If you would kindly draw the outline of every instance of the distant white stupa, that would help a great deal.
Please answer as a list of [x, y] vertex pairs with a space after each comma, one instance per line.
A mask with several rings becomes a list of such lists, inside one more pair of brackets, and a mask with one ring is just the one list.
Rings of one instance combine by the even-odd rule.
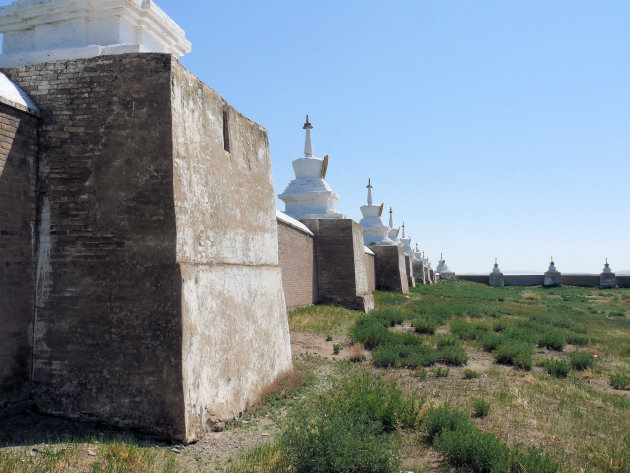
[[389, 214], [389, 226], [390, 228], [388, 236], [395, 244], [400, 245], [402, 245], [398, 236], [399, 234], [400, 228], [396, 228], [394, 227], [393, 218], [393, 214], [392, 207], [390, 207]]
[[552, 256], [548, 270], [544, 274], [544, 278], [543, 287], [552, 287], [561, 285], [562, 283], [561, 273], [557, 269], [553, 260]]
[[605, 265], [600, 276], [600, 288], [604, 289], [609, 288], [617, 288], [616, 275], [612, 271], [609, 265], [607, 258], [606, 257]]
[[334, 210], [334, 204], [339, 200], [339, 196], [333, 191], [325, 180], [328, 164], [328, 154], [322, 159], [314, 157], [311, 135], [312, 125], [307, 114], [303, 128], [306, 132], [304, 152], [304, 157], [297, 159], [292, 162], [296, 178], [290, 182], [283, 193], [278, 196], [285, 204], [285, 209], [284, 213], [296, 219], [341, 219], [349, 217]]
[[500, 270], [498, 265], [497, 258], [495, 258], [495, 263], [492, 271], [489, 276], [489, 285], [493, 287], [504, 287], [504, 279], [503, 274]]
[[441, 253], [440, 259], [435, 271], [440, 277], [440, 279], [454, 279], [455, 277], [455, 273], [449, 270], [449, 269], [442, 254]]
[[407, 255], [413, 258], [415, 258], [413, 251], [413, 250], [410, 245], [411, 241], [411, 237], [406, 237], [405, 234], [405, 224], [403, 221], [402, 228], [402, 238], [400, 238], [400, 241], [404, 251]]
[[364, 241], [366, 245], [374, 244], [379, 245], [396, 245], [389, 237], [390, 228], [384, 224], [381, 218], [383, 207], [383, 203], [379, 206], [373, 205], [371, 180], [369, 178], [367, 187], [368, 191], [367, 196], [367, 204], [360, 208], [363, 217], [359, 224], [363, 227], [364, 235]]

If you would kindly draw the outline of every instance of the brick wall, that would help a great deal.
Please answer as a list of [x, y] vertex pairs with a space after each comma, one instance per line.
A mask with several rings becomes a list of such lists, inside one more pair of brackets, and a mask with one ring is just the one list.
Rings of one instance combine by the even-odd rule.
[[562, 274], [562, 284], [565, 285], [577, 286], [586, 287], [599, 287], [600, 283], [600, 275], [588, 274]]
[[403, 249], [395, 245], [373, 245], [369, 247], [375, 254], [375, 268], [376, 288], [378, 289], [404, 293], [405, 294], [409, 292]]
[[278, 255], [282, 276], [282, 280], [287, 309], [291, 310], [295, 308], [317, 303], [317, 280], [314, 262], [315, 258], [313, 236], [278, 220]]
[[372, 292], [376, 289], [375, 284], [375, 256], [371, 254], [365, 253], [365, 257], [366, 271], [368, 283], [368, 292]]
[[32, 324], [34, 301], [35, 258], [34, 231], [36, 225], [37, 119], [33, 116], [0, 103], [0, 309], [1, 313], [0, 334], [0, 405], [26, 399], [29, 394], [29, 382], [31, 368]]

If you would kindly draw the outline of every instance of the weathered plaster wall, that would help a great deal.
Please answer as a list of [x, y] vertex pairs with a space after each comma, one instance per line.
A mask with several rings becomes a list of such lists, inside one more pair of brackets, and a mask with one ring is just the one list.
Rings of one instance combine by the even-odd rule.
[[408, 281], [408, 285], [410, 288], [415, 287], [416, 287], [416, 281], [414, 275], [412, 261], [410, 256], [406, 255], [405, 256], [405, 265], [406, 273]]
[[365, 253], [365, 261], [366, 269], [368, 284], [368, 292], [372, 292], [376, 289], [375, 282], [375, 256], [371, 254]]
[[414, 277], [417, 284], [425, 284], [425, 275], [424, 266], [421, 261], [415, 260], [417, 261], [413, 261], [412, 266]]
[[630, 275], [616, 275], [617, 286], [620, 288], [630, 288]]
[[[234, 111], [218, 95], [182, 68], [169, 54], [130, 54], [39, 64], [8, 69], [4, 72], [28, 93], [42, 110], [39, 131], [39, 243], [33, 360], [33, 397], [39, 409], [48, 413], [144, 429], [168, 437], [188, 441], [196, 439], [214, 417], [227, 417], [241, 410], [258, 395], [262, 387], [291, 366], [288, 326], [278, 264], [274, 196], [271, 181], [271, 165], [266, 131]], [[223, 116], [229, 117], [230, 152], [224, 151]]]
[[237, 113], [218, 94], [173, 60], [172, 68], [174, 199], [177, 230], [176, 258], [182, 273], [183, 382], [186, 419], [186, 441], [196, 440], [216, 418], [231, 418], [257, 399], [264, 388], [292, 366], [288, 324], [278, 258], [278, 244], [275, 204], [267, 130]]
[[313, 236], [285, 223], [278, 221], [278, 251], [279, 265], [281, 269], [283, 290], [287, 309], [291, 310], [316, 303], [318, 293]]
[[321, 302], [337, 304], [365, 311], [373, 310], [373, 298], [368, 289], [368, 278], [365, 263], [364, 241], [362, 227], [351, 219], [309, 219], [300, 221], [310, 229], [315, 236], [315, 248], [319, 295], [317, 299]]
[[379, 289], [400, 292], [405, 294], [409, 292], [408, 282], [406, 272], [404, 254], [401, 247], [394, 245], [371, 245], [370, 248], [375, 254], [375, 266], [376, 288]]
[[0, 407], [7, 403], [28, 399], [31, 367], [32, 325], [34, 300], [36, 235], [37, 147], [37, 119], [33, 116], [0, 103], [0, 312]]

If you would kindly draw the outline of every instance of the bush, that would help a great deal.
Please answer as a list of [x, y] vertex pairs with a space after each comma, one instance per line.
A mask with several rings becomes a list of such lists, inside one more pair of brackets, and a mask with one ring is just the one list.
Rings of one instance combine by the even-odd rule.
[[468, 417], [463, 411], [448, 404], [438, 407], [433, 407], [428, 410], [423, 417], [422, 423], [423, 428], [427, 431], [430, 440], [444, 431], [457, 429], [461, 425], [468, 424]]
[[562, 360], [545, 360], [544, 365], [545, 370], [551, 375], [557, 378], [565, 378], [569, 375], [570, 367], [566, 362]]
[[480, 340], [480, 344], [483, 349], [488, 352], [491, 352], [497, 348], [501, 344], [504, 339], [503, 336], [496, 333], [486, 333]]
[[458, 346], [460, 341], [458, 337], [448, 334], [440, 334], [435, 337], [435, 343], [438, 348], [441, 348], [447, 346]]
[[596, 360], [592, 355], [586, 352], [578, 351], [569, 354], [570, 362], [573, 368], [579, 371], [581, 371], [592, 368], [595, 364]]
[[538, 337], [536, 330], [529, 327], [527, 329], [516, 327], [508, 327], [501, 333], [505, 338], [525, 342], [529, 344], [537, 343]]
[[341, 349], [341, 346], [337, 344], [334, 344], [333, 347], [333, 353], [334, 355], [338, 355]]
[[566, 333], [565, 338], [568, 344], [574, 345], [577, 346], [584, 346], [588, 345], [589, 341], [590, 341], [588, 337], [581, 335], [573, 333]]
[[489, 412], [490, 408], [490, 403], [482, 399], [478, 399], [473, 402], [473, 416], [481, 418], [487, 416]]
[[475, 379], [480, 377], [480, 373], [477, 372], [471, 369], [465, 369], [463, 373], [463, 374], [464, 379]]
[[546, 331], [539, 336], [537, 342], [538, 346], [558, 351], [562, 351], [566, 345], [566, 341], [562, 335], [555, 331]]
[[388, 327], [401, 324], [407, 319], [411, 319], [414, 315], [406, 312], [405, 312], [400, 309], [391, 307], [383, 308], [373, 311], [369, 316], [376, 318], [384, 327]]
[[458, 319], [453, 321], [450, 326], [451, 333], [456, 335], [460, 338], [464, 340], [475, 340], [480, 338], [480, 337], [491, 329], [488, 325], [481, 323], [471, 323], [463, 321]]
[[409, 356], [410, 352], [409, 348], [403, 345], [383, 345], [372, 352], [372, 361], [375, 366], [386, 368], [399, 366], [401, 358]]
[[460, 425], [456, 430], [444, 430], [434, 439], [434, 447], [443, 454], [453, 466], [466, 468], [470, 471], [489, 473], [510, 471], [510, 455], [509, 448], [500, 440], [491, 433], [483, 433], [470, 424]]
[[426, 381], [426, 380], [428, 377], [428, 373], [426, 369], [424, 368], [420, 368], [415, 371], [414, 371], [413, 375], [422, 381]]
[[610, 384], [614, 389], [621, 390], [630, 390], [630, 376], [625, 376], [621, 374], [614, 374], [610, 376]]
[[406, 367], [410, 368], [427, 367], [432, 365], [436, 363], [437, 359], [437, 353], [432, 351], [426, 352], [420, 352], [412, 353], [408, 358], [404, 359], [402, 364]]
[[492, 325], [492, 330], [495, 332], [501, 332], [507, 328], [507, 324], [506, 322], [501, 320], [496, 320]]
[[511, 464], [514, 468], [512, 471], [527, 473], [556, 473], [559, 469], [559, 465], [550, 458], [549, 455], [537, 448], [533, 447], [530, 447], [526, 452], [516, 451], [512, 453], [511, 460]]
[[438, 367], [433, 370], [434, 377], [439, 378], [443, 378], [448, 377], [450, 370], [449, 368], [439, 367]]
[[391, 344], [394, 338], [394, 333], [391, 332], [376, 319], [370, 316], [361, 316], [349, 330], [349, 336], [351, 340], [362, 344], [368, 349], [372, 349], [384, 344]]
[[438, 327], [439, 327], [439, 323], [433, 319], [425, 316], [423, 317], [418, 317], [412, 322], [416, 332], [426, 334], [434, 334]]
[[460, 366], [464, 364], [468, 361], [468, 356], [465, 350], [458, 346], [446, 346], [439, 349], [436, 354], [437, 358], [437, 361], [447, 365], [454, 366]]
[[532, 347], [527, 343], [515, 340], [506, 340], [493, 351], [493, 355], [497, 363], [515, 366], [526, 370], [530, 370], [532, 366]]

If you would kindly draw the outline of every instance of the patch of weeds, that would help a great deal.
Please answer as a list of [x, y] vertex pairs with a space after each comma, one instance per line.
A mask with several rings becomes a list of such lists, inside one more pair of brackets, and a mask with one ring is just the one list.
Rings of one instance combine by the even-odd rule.
[[239, 454], [236, 458], [231, 459], [225, 473], [284, 473], [289, 470], [290, 466], [277, 441], [272, 443], [266, 443], [252, 447]]
[[334, 355], [338, 355], [341, 349], [341, 346], [337, 344], [334, 344], [333, 347], [333, 353]]
[[492, 330], [495, 332], [501, 332], [505, 330], [508, 326], [506, 322], [502, 320], [498, 320], [493, 322], [492, 326]]
[[504, 338], [503, 336], [497, 333], [487, 333], [480, 339], [479, 343], [483, 349], [488, 352], [492, 352], [494, 350], [503, 342]]
[[439, 334], [435, 337], [434, 341], [437, 347], [438, 348], [442, 348], [446, 346], [458, 346], [460, 342], [459, 337], [449, 334]]
[[436, 356], [438, 362], [448, 365], [453, 366], [460, 366], [465, 364], [468, 360], [468, 356], [466, 352], [462, 347], [456, 346], [444, 346], [437, 351]]
[[543, 347], [557, 351], [562, 351], [566, 345], [566, 341], [562, 335], [556, 331], [548, 330], [540, 335], [538, 338], [537, 343], [539, 347]]
[[259, 409], [266, 403], [278, 404], [283, 402], [287, 398], [299, 391], [303, 387], [314, 379], [314, 373], [302, 363], [296, 362], [292, 371], [283, 374], [277, 377], [275, 381], [263, 389], [260, 394], [257, 402], [250, 407], [250, 410], [255, 411]]
[[450, 329], [451, 333], [458, 336], [463, 340], [475, 340], [479, 339], [482, 335], [490, 331], [490, 327], [486, 324], [480, 323], [471, 323], [458, 319], [453, 321], [450, 325]]
[[438, 407], [433, 407], [428, 410], [423, 417], [422, 422], [422, 426], [429, 436], [429, 440], [433, 440], [438, 435], [447, 430], [455, 430], [460, 426], [468, 423], [468, 417], [465, 412], [448, 404]]
[[473, 411], [473, 416], [478, 418], [482, 418], [487, 416], [490, 410], [491, 406], [489, 402], [483, 399], [477, 399], [472, 403]]
[[630, 390], [630, 375], [625, 375], [618, 373], [610, 375], [609, 381], [611, 386], [615, 389], [620, 390]]
[[473, 379], [480, 378], [480, 373], [474, 370], [470, 369], [465, 369], [463, 373], [463, 378], [466, 379]]
[[586, 336], [574, 333], [565, 333], [565, 338], [567, 343], [572, 345], [579, 346], [584, 346], [588, 345], [590, 341], [588, 337]]
[[413, 376], [417, 378], [422, 381], [426, 381], [428, 377], [428, 371], [424, 368], [418, 368], [413, 372]]
[[350, 347], [349, 360], [352, 362], [356, 362], [354, 363], [365, 361], [366, 357], [364, 353], [363, 352], [363, 345], [359, 343], [355, 343]]
[[354, 324], [349, 331], [349, 336], [351, 340], [362, 344], [368, 349], [373, 349], [381, 345], [391, 344], [394, 338], [394, 334], [385, 327], [376, 319], [370, 316], [363, 316], [356, 320]]
[[440, 324], [435, 320], [426, 316], [416, 317], [412, 323], [414, 327], [416, 332], [424, 334], [434, 334]]
[[577, 370], [581, 371], [592, 368], [595, 365], [596, 359], [594, 356], [586, 352], [581, 351], [577, 351], [569, 354], [569, 359], [572, 367]]
[[497, 363], [516, 366], [525, 370], [530, 370], [532, 366], [532, 347], [528, 343], [516, 340], [506, 340], [493, 351], [493, 355]]
[[333, 339], [332, 335], [327, 335], [326, 338], [326, 342], [329, 342], [333, 340]]
[[547, 373], [557, 378], [566, 378], [570, 372], [570, 368], [569, 364], [562, 360], [545, 360], [543, 365]]
[[369, 316], [376, 318], [380, 322], [386, 327], [388, 327], [402, 324], [406, 320], [414, 318], [414, 314], [409, 313], [402, 310], [398, 308], [392, 307], [386, 307], [384, 308], [378, 309], [372, 312]]
[[433, 375], [437, 378], [445, 378], [449, 376], [450, 370], [449, 368], [441, 367], [436, 367], [433, 371]]

